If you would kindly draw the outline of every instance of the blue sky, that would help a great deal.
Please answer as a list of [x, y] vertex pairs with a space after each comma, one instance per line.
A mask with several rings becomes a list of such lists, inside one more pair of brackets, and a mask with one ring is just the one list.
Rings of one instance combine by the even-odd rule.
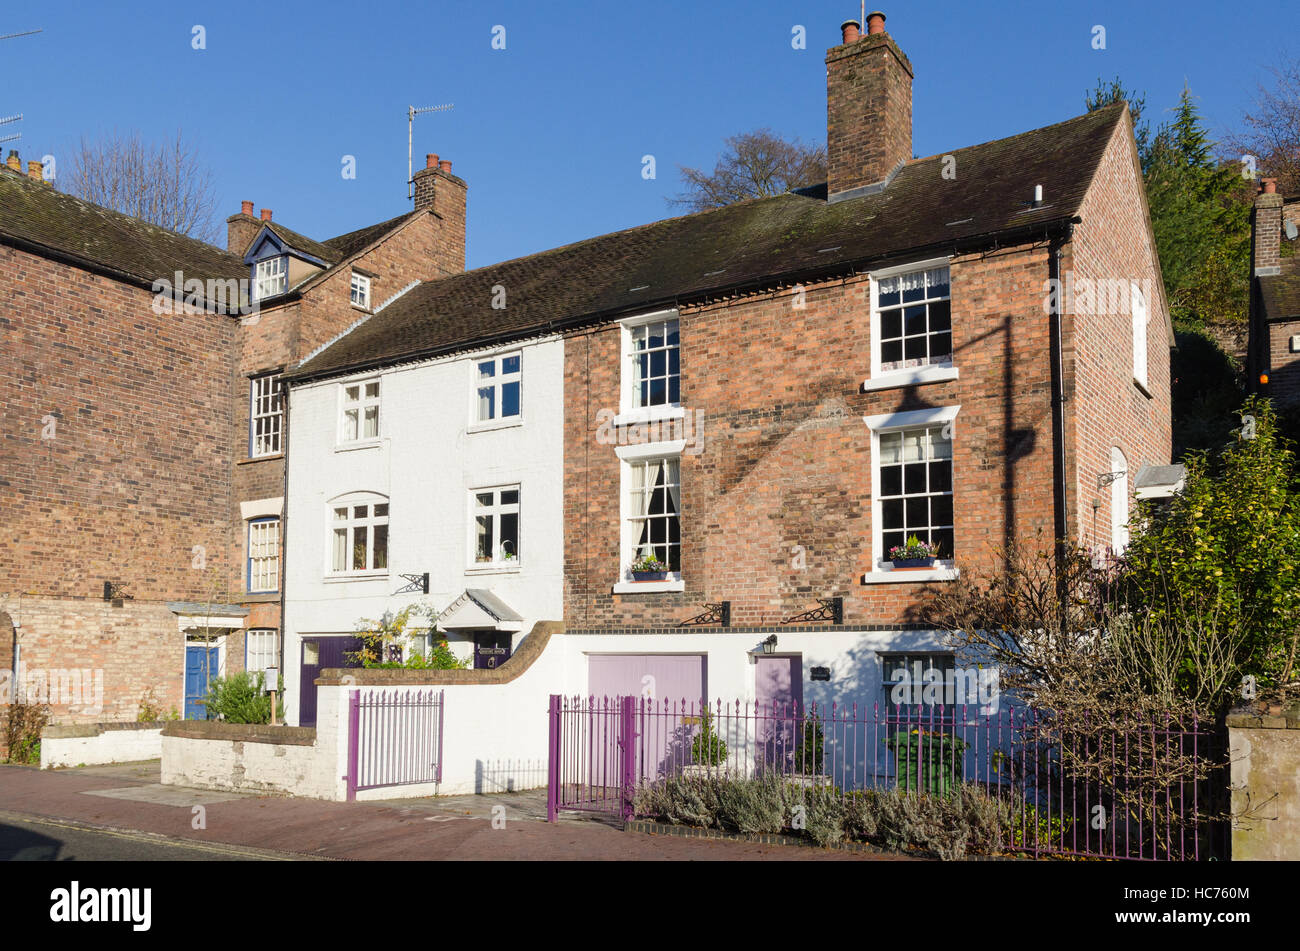
[[[675, 214], [664, 201], [679, 191], [678, 165], [712, 167], [724, 137], [764, 125], [811, 142], [825, 137], [825, 49], [839, 42], [839, 24], [861, 11], [855, 2], [411, 3], [326, 1], [314, 3], [8, 4], [0, 15], [0, 35], [40, 27], [43, 34], [0, 42], [0, 116], [23, 112], [24, 122], [0, 127], [0, 136], [19, 129], [22, 160], [67, 151], [83, 133], [138, 130], [149, 138], [167, 138], [179, 128], [198, 145], [213, 169], [223, 219], [245, 199], [274, 210], [276, 220], [319, 239], [357, 228], [406, 211], [406, 106], [455, 102], [455, 110], [415, 120], [415, 162], [436, 151], [469, 183], [468, 258], [475, 267]], [[1215, 2], [1065, 2], [1050, 4], [989, 0], [978, 3], [909, 2], [884, 6], [889, 30], [914, 65], [914, 151], [923, 156], [1009, 135], [1076, 115], [1097, 78], [1119, 77], [1146, 96], [1149, 115], [1158, 121], [1188, 81], [1213, 131], [1232, 129], [1300, 27], [1300, 4], [1279, 0], [1234, 7]], [[344, 155], [356, 156], [356, 179], [341, 176]], [[807, 49], [792, 48], [794, 26], [806, 27]], [[641, 177], [644, 155], [655, 156], [657, 178]], [[193, 26], [206, 30], [206, 50], [192, 49]], [[1105, 27], [1106, 49], [1093, 49], [1093, 27]], [[505, 50], [491, 48], [496, 25], [505, 26]]]

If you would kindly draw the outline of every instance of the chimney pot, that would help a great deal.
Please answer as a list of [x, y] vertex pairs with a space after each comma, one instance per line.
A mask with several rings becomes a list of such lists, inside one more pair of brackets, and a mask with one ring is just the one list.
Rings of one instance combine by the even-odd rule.
[[1262, 192], [1265, 194], [1272, 194], [1276, 193], [1277, 187], [1277, 182], [1276, 178], [1265, 178], [1261, 180], [1262, 186]]
[[445, 173], [450, 174], [452, 166], [451, 160], [441, 160], [439, 163], [439, 169]]
[[885, 30], [884, 26], [886, 18], [882, 12], [876, 11], [867, 16], [868, 35], [882, 34]]
[[272, 220], [272, 210], [264, 208], [260, 212], [260, 216], [262, 221], [266, 221], [268, 222]]
[[857, 41], [860, 37], [860, 28], [857, 20], [848, 20], [841, 24], [843, 45]]
[[248, 199], [241, 202], [241, 214], [246, 215], [251, 217], [253, 215], [254, 207], [254, 203]]
[[21, 164], [18, 151], [11, 149], [8, 154], [6, 162], [7, 167], [16, 171], [21, 171]]
[[35, 160], [28, 160], [28, 177], [37, 181], [43, 181], [42, 168], [42, 162]]
[[439, 156], [433, 152], [426, 155], [426, 168], [437, 168], [439, 165]]

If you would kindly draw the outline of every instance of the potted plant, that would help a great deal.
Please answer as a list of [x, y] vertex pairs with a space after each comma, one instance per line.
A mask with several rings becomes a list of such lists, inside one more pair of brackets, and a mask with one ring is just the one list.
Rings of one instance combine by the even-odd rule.
[[653, 554], [646, 554], [631, 564], [630, 569], [634, 581], [639, 582], [668, 580], [669, 566], [659, 560]]
[[938, 548], [936, 544], [920, 541], [916, 534], [911, 534], [905, 544], [891, 548], [889, 554], [894, 569], [915, 570], [933, 567], [937, 562]]
[[794, 753], [794, 769], [788, 778], [795, 785], [807, 787], [825, 787], [831, 785], [831, 778], [824, 773], [824, 752], [825, 738], [821, 717], [814, 711], [802, 717], [802, 732], [801, 741]]
[[700, 720], [700, 729], [691, 742], [691, 754], [692, 764], [683, 768], [683, 776], [713, 776], [726, 761], [728, 754], [727, 746], [720, 736], [714, 731], [711, 711], [706, 708]]

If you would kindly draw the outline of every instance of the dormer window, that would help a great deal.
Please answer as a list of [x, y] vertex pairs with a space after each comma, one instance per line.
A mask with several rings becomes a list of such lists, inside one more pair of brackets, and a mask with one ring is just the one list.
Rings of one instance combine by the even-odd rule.
[[370, 277], [354, 272], [351, 276], [351, 303], [355, 306], [366, 309], [370, 308]]
[[287, 274], [286, 259], [283, 255], [258, 261], [255, 266], [255, 291], [256, 299], [263, 300], [284, 293], [287, 288]]

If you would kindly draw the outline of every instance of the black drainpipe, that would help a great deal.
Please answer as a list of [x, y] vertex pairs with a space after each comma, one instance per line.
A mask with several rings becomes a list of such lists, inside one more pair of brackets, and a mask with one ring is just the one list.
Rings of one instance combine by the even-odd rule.
[[1065, 568], [1068, 551], [1068, 534], [1064, 403], [1063, 330], [1064, 289], [1061, 277], [1061, 264], [1064, 246], [1072, 237], [1073, 223], [1068, 223], [1063, 233], [1052, 238], [1049, 247], [1049, 286], [1055, 290], [1050, 318], [1051, 382], [1053, 444], [1053, 487], [1055, 551], [1059, 621], [1061, 634], [1067, 633], [1067, 613], [1069, 593]]

